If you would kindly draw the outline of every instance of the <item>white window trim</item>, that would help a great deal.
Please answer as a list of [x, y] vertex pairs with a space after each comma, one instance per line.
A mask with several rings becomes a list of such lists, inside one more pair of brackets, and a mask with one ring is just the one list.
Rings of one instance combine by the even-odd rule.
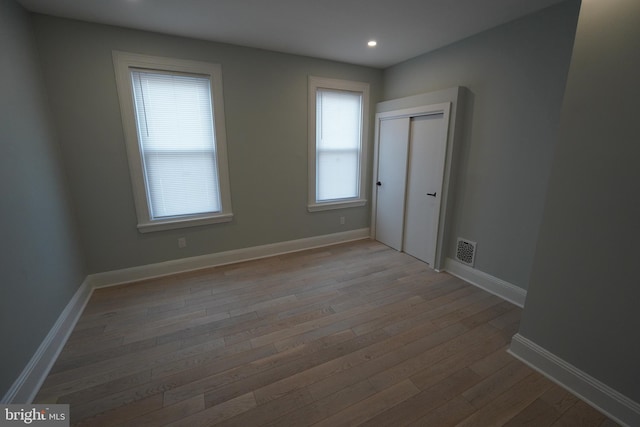
[[[230, 192], [223, 96], [222, 71], [220, 64], [143, 55], [117, 51], [113, 51], [113, 59], [130, 172], [139, 231], [146, 232], [157, 231], [231, 221], [233, 217]], [[130, 68], [189, 73], [208, 76], [211, 82], [212, 98], [215, 130], [218, 177], [220, 189], [221, 212], [179, 216], [158, 220], [151, 219], [149, 206], [144, 181], [143, 162], [138, 141], [131, 79]]]
[[[308, 211], [312, 212], [363, 206], [368, 202], [364, 197], [366, 189], [366, 168], [369, 120], [369, 83], [362, 82], [309, 76], [308, 87]], [[316, 197], [316, 108], [316, 93], [318, 89], [330, 89], [357, 92], [362, 93], [362, 128], [360, 146], [360, 160], [359, 195], [354, 198], [317, 202]]]

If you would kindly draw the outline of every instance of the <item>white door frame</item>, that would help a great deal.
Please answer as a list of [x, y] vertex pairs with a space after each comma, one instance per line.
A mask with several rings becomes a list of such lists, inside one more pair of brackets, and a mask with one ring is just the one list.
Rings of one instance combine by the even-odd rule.
[[379, 159], [380, 131], [380, 123], [384, 120], [406, 117], [410, 118], [428, 115], [443, 114], [443, 118], [444, 122], [447, 126], [445, 141], [445, 163], [442, 190], [442, 196], [439, 215], [437, 238], [435, 252], [435, 262], [431, 267], [437, 270], [441, 270], [444, 233], [444, 221], [448, 199], [449, 184], [450, 182], [449, 175], [451, 171], [451, 148], [449, 142], [449, 138], [452, 131], [451, 128], [450, 118], [451, 102], [441, 103], [385, 112], [376, 114], [375, 121], [374, 157], [373, 164], [372, 207], [370, 233], [371, 238], [375, 240], [376, 234], [377, 188]]

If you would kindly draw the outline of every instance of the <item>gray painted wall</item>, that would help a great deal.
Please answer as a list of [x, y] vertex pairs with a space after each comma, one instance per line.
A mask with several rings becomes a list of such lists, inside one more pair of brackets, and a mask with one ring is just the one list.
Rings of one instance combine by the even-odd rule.
[[522, 335], [630, 398], [640, 403], [640, 352], [638, 304], [640, 300], [638, 261], [640, 257], [640, 166], [639, 121], [640, 77], [640, 3], [636, 0], [583, 0], [561, 118], [558, 146], [556, 150], [528, 294], [520, 330]]
[[0, 132], [0, 241], [2, 245], [0, 260], [0, 342], [0, 398], [4, 395], [22, 371], [85, 277], [72, 211], [69, 206], [64, 172], [60, 160], [58, 144], [51, 123], [42, 81], [29, 15], [12, 0], [0, 0]]
[[451, 237], [448, 243], [448, 256], [453, 257], [456, 237], [463, 237], [478, 243], [475, 268], [525, 289], [528, 285], [555, 143], [561, 105], [571, 53], [579, 2], [570, 1], [485, 32], [444, 48], [397, 65], [385, 70], [383, 100], [391, 99], [463, 85], [468, 88], [465, 131], [460, 148]]
[[[90, 274], [174, 259], [368, 227], [370, 207], [312, 213], [307, 212], [307, 75], [366, 81], [371, 83], [371, 118], [380, 95], [382, 74], [380, 70], [297, 56], [49, 17], [35, 16], [36, 34], [55, 120], [59, 128], [64, 156]], [[178, 230], [141, 234], [137, 231], [135, 213], [112, 62], [112, 50], [213, 62], [222, 64], [232, 200], [235, 217], [233, 222]], [[187, 247], [179, 250], [176, 239], [181, 236], [187, 237]], [[346, 225], [340, 225], [339, 216], [346, 216]], [[370, 134], [373, 140], [373, 118]]]

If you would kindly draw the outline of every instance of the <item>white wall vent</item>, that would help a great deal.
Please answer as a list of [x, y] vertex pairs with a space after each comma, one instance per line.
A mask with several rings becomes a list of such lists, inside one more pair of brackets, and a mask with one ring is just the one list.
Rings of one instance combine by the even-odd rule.
[[462, 238], [458, 238], [456, 248], [456, 260], [473, 267], [475, 261], [476, 243]]

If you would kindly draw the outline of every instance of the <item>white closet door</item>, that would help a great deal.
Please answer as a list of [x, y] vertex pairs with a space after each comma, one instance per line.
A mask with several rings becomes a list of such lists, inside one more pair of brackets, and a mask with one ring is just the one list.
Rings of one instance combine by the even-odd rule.
[[405, 197], [408, 153], [409, 129], [409, 117], [381, 120], [379, 127], [378, 170], [376, 189], [377, 193], [376, 214], [376, 240], [381, 242], [397, 250], [402, 250]]
[[435, 261], [438, 228], [446, 149], [447, 123], [443, 113], [421, 116], [411, 118], [410, 124], [409, 151], [408, 156], [409, 160], [406, 195], [403, 251], [433, 266]]

